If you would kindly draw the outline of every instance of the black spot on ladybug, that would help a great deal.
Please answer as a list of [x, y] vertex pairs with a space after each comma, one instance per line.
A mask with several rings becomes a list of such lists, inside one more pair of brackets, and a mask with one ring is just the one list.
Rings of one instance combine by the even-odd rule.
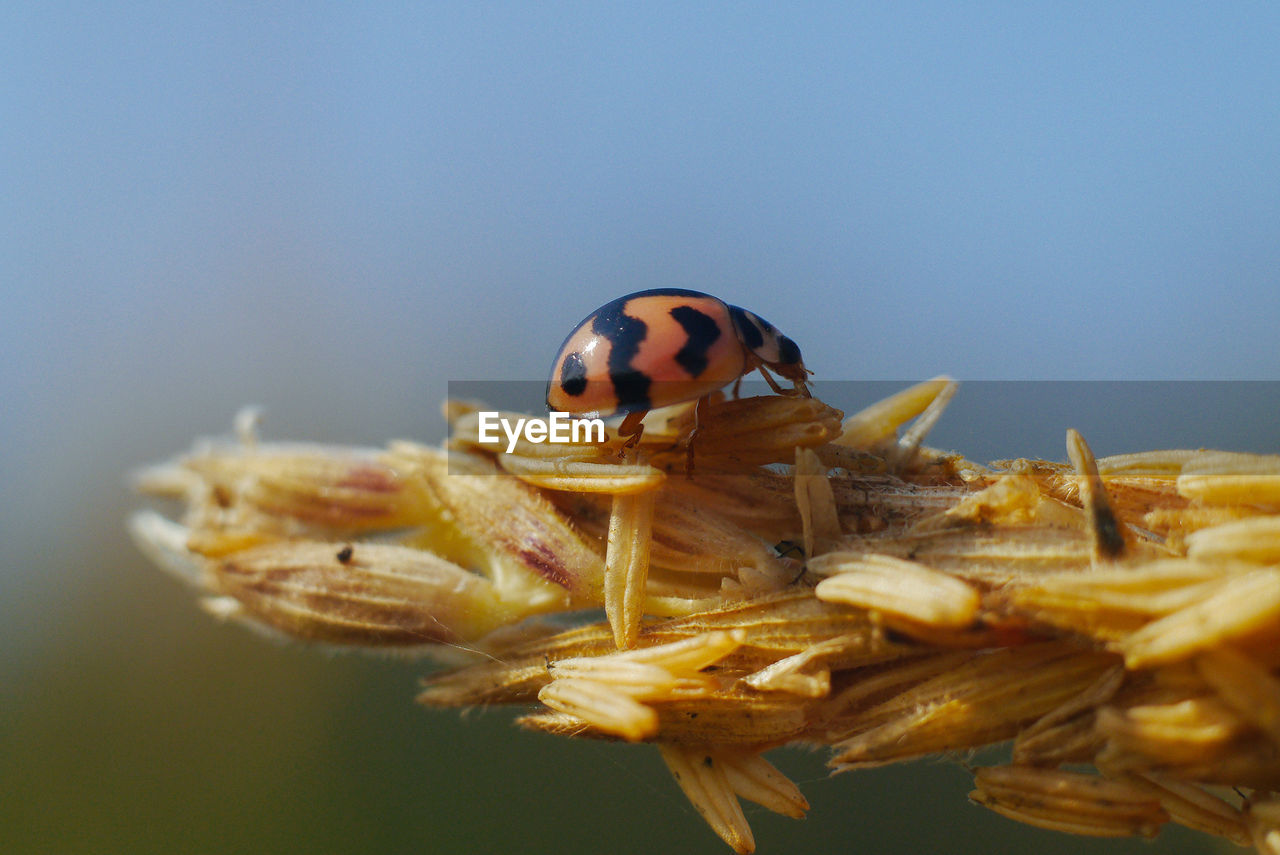
[[620, 410], [648, 409], [650, 405], [649, 392], [651, 382], [649, 377], [642, 372], [634, 370], [631, 365], [647, 335], [648, 327], [645, 321], [626, 315], [624, 310], [629, 298], [621, 298], [606, 305], [597, 312], [592, 323], [592, 331], [609, 341], [608, 371]]
[[730, 305], [729, 310], [739, 336], [744, 345], [750, 350], [754, 351], [761, 347], [764, 341], [761, 331], [743, 309]]
[[576, 351], [566, 356], [562, 366], [559, 384], [564, 393], [573, 397], [580, 396], [585, 391], [587, 384], [586, 370], [581, 354]]
[[780, 364], [796, 364], [802, 361], [801, 352], [795, 342], [791, 339], [785, 336], [779, 336], [779, 360]]
[[621, 373], [611, 373], [610, 378], [613, 384], [619, 412], [627, 412], [651, 409], [651, 401], [649, 393], [652, 381], [644, 372], [629, 370]]
[[679, 306], [672, 309], [670, 314], [686, 331], [686, 343], [675, 356], [675, 361], [692, 377], [697, 378], [706, 370], [709, 360], [707, 354], [710, 347], [720, 338], [721, 332], [715, 320], [705, 313], [688, 306]]

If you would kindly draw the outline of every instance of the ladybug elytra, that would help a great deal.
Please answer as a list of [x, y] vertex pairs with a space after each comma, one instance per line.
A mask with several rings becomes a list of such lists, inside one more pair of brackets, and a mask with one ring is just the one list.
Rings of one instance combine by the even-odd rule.
[[[705, 293], [675, 288], [640, 291], [612, 300], [581, 321], [566, 338], [555, 359], [547, 390], [547, 406], [552, 410], [596, 417], [627, 414], [622, 433], [631, 433], [647, 410], [702, 398], [758, 368], [777, 394], [808, 395], [805, 379], [807, 374], [797, 345], [762, 317]], [[770, 375], [770, 370], [792, 382], [792, 389], [783, 390]]]

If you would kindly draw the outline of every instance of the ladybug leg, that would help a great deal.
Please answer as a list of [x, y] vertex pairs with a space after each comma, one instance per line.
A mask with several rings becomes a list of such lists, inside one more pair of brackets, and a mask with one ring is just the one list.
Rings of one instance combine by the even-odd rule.
[[619, 437], [628, 437], [621, 449], [633, 448], [640, 440], [644, 427], [642, 421], [648, 411], [634, 411], [626, 415], [618, 429]]
[[685, 472], [686, 478], [691, 478], [694, 470], [694, 442], [700, 430], [700, 411], [704, 403], [708, 401], [710, 396], [702, 396], [697, 401], [694, 408], [693, 427], [685, 440], [686, 450], [686, 463]]
[[792, 380], [793, 386], [789, 389], [783, 389], [771, 375], [769, 371], [761, 364], [758, 369], [775, 394], [788, 397], [812, 397], [807, 385], [803, 379], [796, 379]]
[[758, 369], [760, 373], [766, 381], [775, 394], [785, 396], [794, 393], [783, 389], [781, 387], [764, 366], [760, 365]]
[[[745, 360], [744, 369], [734, 382], [732, 390], [733, 398], [737, 399], [741, 397], [740, 392], [741, 385], [745, 377], [749, 374], [758, 369], [764, 374], [763, 362], [754, 353], [747, 351], [745, 355]], [[766, 373], [766, 380], [770, 380], [772, 386], [772, 382]]]

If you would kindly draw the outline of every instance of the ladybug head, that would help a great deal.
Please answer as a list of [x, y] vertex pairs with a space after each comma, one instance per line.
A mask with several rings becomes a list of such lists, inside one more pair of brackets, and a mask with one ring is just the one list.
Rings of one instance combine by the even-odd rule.
[[794, 382], [802, 382], [809, 372], [804, 367], [800, 350], [794, 341], [780, 332], [774, 325], [754, 313], [736, 306], [728, 306], [738, 336], [746, 348], [763, 364], [780, 375]]

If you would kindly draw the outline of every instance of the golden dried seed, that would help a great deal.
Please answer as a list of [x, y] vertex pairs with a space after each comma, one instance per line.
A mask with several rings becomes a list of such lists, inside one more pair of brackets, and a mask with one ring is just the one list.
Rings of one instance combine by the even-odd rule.
[[1242, 811], [1196, 786], [1153, 774], [1124, 773], [1114, 778], [1138, 789], [1157, 799], [1173, 821], [1190, 828], [1224, 837], [1239, 846], [1249, 846], [1249, 836]]
[[980, 581], [995, 586], [1027, 580], [1037, 574], [1055, 571], [1079, 570], [1091, 561], [1092, 543], [1085, 532], [1043, 528], [1036, 526], [1016, 526], [996, 529], [972, 528], [943, 530], [924, 534], [905, 534], [846, 543], [846, 550], [891, 555], [914, 560], [938, 570], [967, 580]]
[[1150, 618], [1193, 606], [1220, 590], [1228, 573], [1248, 572], [1249, 565], [1211, 565], [1180, 559], [1165, 559], [1134, 566], [1099, 569], [1088, 574], [1075, 571], [1059, 572], [1018, 580], [992, 597], [992, 605], [1002, 603], [1042, 622], [1083, 633], [1101, 640], [1121, 641], [1149, 622]]
[[863, 639], [863, 646], [857, 651], [851, 645], [845, 648], [849, 655], [846, 664], [864, 664], [898, 655], [906, 648], [878, 637], [876, 628], [864, 613], [838, 605], [823, 603], [812, 596], [811, 589], [800, 589], [765, 596], [750, 601], [716, 605], [688, 616], [645, 626], [641, 636], [655, 643], [681, 639], [704, 632], [741, 630], [745, 649], [735, 652], [735, 660], [748, 658], [756, 668], [780, 658], [808, 650], [817, 639], [838, 636]]
[[266, 532], [259, 528], [239, 529], [228, 528], [214, 531], [203, 529], [193, 531], [185, 541], [185, 550], [208, 559], [217, 559], [224, 558], [234, 553], [280, 541], [279, 533]]
[[1094, 719], [1093, 710], [1109, 701], [1122, 686], [1125, 678], [1125, 669], [1118, 664], [1106, 670], [1091, 686], [1052, 710], [1018, 733], [1014, 743], [1013, 758], [1016, 765], [1030, 765], [1033, 759], [1040, 765], [1051, 758], [1060, 756], [1062, 763], [1069, 759], [1081, 759], [1081, 751], [1086, 748], [1085, 757], [1092, 757], [1101, 738], [1094, 732]]
[[725, 577], [740, 578], [743, 568], [755, 571], [768, 590], [777, 590], [795, 577], [795, 572], [788, 572], [773, 550], [755, 534], [719, 513], [715, 502], [697, 502], [682, 493], [665, 490], [656, 497], [650, 558], [650, 568], [663, 568], [690, 573], [715, 573]]
[[719, 661], [743, 644], [747, 634], [739, 630], [710, 632], [679, 641], [636, 649], [625, 654], [617, 654], [635, 662], [654, 663], [674, 673], [690, 673], [699, 671]]
[[1067, 430], [1068, 455], [1080, 478], [1080, 497], [1087, 514], [1089, 531], [1094, 543], [1095, 560], [1114, 560], [1124, 553], [1126, 546], [1125, 534], [1110, 504], [1105, 486], [1100, 476], [1092, 453], [1084, 439], [1074, 430]]
[[797, 448], [795, 454], [796, 467], [795, 472], [796, 503], [802, 520], [805, 555], [811, 557], [828, 549], [840, 536], [840, 526], [834, 498], [825, 468], [816, 454], [808, 449]]
[[880, 538], [891, 539], [910, 531], [924, 533], [935, 528], [953, 527], [945, 517], [946, 512], [971, 495], [971, 490], [947, 484], [923, 486], [905, 481], [890, 475], [857, 475], [838, 473], [839, 477], [830, 480], [844, 530], [861, 535], [878, 534]]
[[672, 744], [699, 745], [713, 744], [725, 748], [758, 748], [763, 745], [776, 745], [800, 738], [805, 731], [808, 703], [805, 699], [779, 693], [762, 694], [751, 690], [727, 688], [710, 694], [705, 693], [685, 700], [673, 699], [652, 703], [659, 716], [659, 740]]
[[1266, 669], [1247, 656], [1227, 646], [1222, 646], [1202, 652], [1195, 660], [1200, 675], [1236, 713], [1259, 729], [1275, 743], [1280, 746], [1280, 681]]
[[1197, 450], [1161, 450], [1109, 456], [1097, 460], [1098, 471], [1105, 476], [1144, 476], [1174, 479], [1188, 462], [1204, 453]]
[[1142, 515], [1140, 524], [1147, 529], [1163, 534], [1166, 539], [1166, 546], [1176, 553], [1185, 554], [1189, 535], [1196, 531], [1252, 517], [1258, 512], [1254, 509], [1238, 506], [1213, 506], [1161, 507], [1157, 505]]
[[1004, 649], [970, 659], [953, 670], [930, 679], [844, 722], [831, 722], [829, 729], [844, 725], [850, 735], [835, 746], [839, 751], [830, 764], [845, 767], [873, 764], [959, 748], [981, 745], [1013, 737], [1021, 726], [1040, 717], [1091, 685], [1114, 661], [1112, 657], [1067, 649], [1053, 643]]
[[537, 697], [549, 707], [578, 719], [596, 729], [634, 742], [654, 736], [659, 730], [659, 714], [641, 702], [691, 697], [714, 690], [717, 684], [697, 672], [723, 658], [741, 643], [740, 634], [721, 632], [706, 634], [674, 643], [591, 658], [578, 657], [547, 664], [554, 680], [540, 689]]
[[1093, 817], [1080, 821], [1069, 811], [1039, 809], [1033, 806], [1015, 806], [997, 801], [983, 791], [975, 790], [967, 794], [971, 800], [1009, 819], [1048, 830], [1084, 836], [1109, 837], [1143, 836], [1152, 837], [1158, 833], [1159, 828], [1146, 823], [1124, 819], [1111, 822]]
[[807, 673], [801, 671], [799, 666], [793, 665], [785, 659], [774, 665], [756, 672], [744, 679], [744, 683], [760, 691], [770, 691], [783, 692], [807, 698], [824, 698], [831, 692], [831, 673], [829, 668], [818, 666], [807, 668]]
[[898, 615], [930, 626], [963, 627], [973, 624], [982, 601], [978, 592], [963, 581], [914, 562], [883, 555], [858, 556], [847, 553], [831, 553], [811, 560], [807, 566], [813, 572], [827, 576], [814, 590], [820, 600], [843, 603]]
[[1106, 741], [1096, 732], [1094, 711], [1090, 710], [1060, 723], [1045, 727], [1031, 734], [1019, 733], [1016, 738], [1012, 755], [1012, 762], [1018, 765], [1043, 766], [1054, 766], [1062, 764], [1092, 763]]
[[[698, 470], [715, 470], [728, 466], [740, 472], [746, 466], [792, 461], [795, 447], [817, 447], [831, 440], [839, 431], [840, 412], [815, 399], [769, 396], [731, 400], [702, 407], [698, 415], [698, 431], [695, 443], [695, 464]], [[687, 463], [686, 449], [678, 448], [654, 454], [652, 462], [657, 466], [684, 469]], [[692, 428], [690, 416], [683, 429]]]
[[674, 642], [624, 651], [608, 655], [567, 658], [550, 664], [556, 677], [590, 679], [614, 684], [628, 691], [641, 687], [645, 696], [658, 696], [674, 688], [680, 678], [697, 678], [701, 670], [718, 662], [741, 645], [745, 633], [720, 631], [701, 634]]
[[976, 790], [969, 794], [971, 799], [1009, 817], [1038, 826], [1080, 834], [1103, 836], [1154, 835], [1169, 818], [1158, 801], [1138, 787], [1093, 776], [1053, 769], [1008, 766], [981, 768], [975, 774]]
[[614, 497], [608, 532], [608, 546], [604, 575], [604, 607], [618, 647], [623, 650], [635, 646], [644, 607], [649, 565], [650, 534], [654, 504], [654, 494], [649, 492], [636, 495], [619, 495]]
[[755, 842], [723, 766], [709, 750], [661, 744], [659, 749], [670, 771], [689, 800], [715, 832], [736, 852], [745, 855], [755, 851]]
[[677, 685], [679, 678], [661, 666], [613, 656], [581, 657], [554, 662], [548, 666], [556, 681], [571, 679], [589, 680], [607, 684], [616, 689], [636, 697], [653, 696], [668, 692]]
[[570, 460], [502, 454], [496, 458], [502, 468], [530, 484], [552, 490], [610, 494], [616, 495], [640, 493], [656, 489], [666, 480], [666, 473], [646, 464], [625, 464], [587, 460]]
[[1183, 742], [1200, 743], [1227, 741], [1243, 729], [1245, 723], [1224, 704], [1212, 697], [1205, 696], [1166, 704], [1135, 705], [1125, 708], [1127, 718], [1142, 729], [1142, 734], [1150, 738], [1176, 738]]
[[434, 449], [408, 443], [395, 443], [392, 455], [398, 468], [409, 474], [445, 513], [454, 537], [461, 537], [511, 564], [568, 590], [577, 600], [596, 605], [603, 603], [603, 562], [547, 499], [516, 479], [501, 476], [491, 462], [472, 455], [444, 454]]
[[353, 529], [390, 528], [405, 524], [417, 510], [416, 496], [406, 490], [397, 472], [379, 460], [374, 452], [355, 452], [322, 447], [281, 449], [263, 446], [257, 449], [218, 455], [209, 454], [190, 458], [185, 465], [202, 476], [214, 490], [221, 490], [235, 502], [241, 502], [267, 514], [285, 516], [311, 524]]
[[1025, 799], [1027, 803], [1038, 801], [1046, 807], [1056, 804], [1062, 807], [1072, 806], [1081, 813], [1115, 817], [1151, 814], [1159, 805], [1145, 790], [1126, 782], [1065, 770], [1015, 766], [980, 767], [975, 773], [975, 785], [988, 793], [1004, 797]]
[[198, 590], [205, 590], [208, 585], [208, 562], [187, 547], [192, 534], [190, 529], [168, 519], [153, 511], [140, 511], [129, 517], [129, 532], [134, 542], [143, 553], [163, 570], [188, 585]]
[[822, 737], [824, 742], [833, 743], [850, 735], [848, 727], [842, 730], [831, 723], [845, 721], [856, 722], [866, 710], [874, 708], [888, 697], [900, 696], [910, 687], [919, 685], [934, 677], [947, 673], [971, 659], [972, 655], [966, 652], [953, 652], [912, 657], [904, 657], [881, 669], [868, 674], [861, 674], [859, 679], [818, 707], [815, 723], [827, 728]]
[[186, 501], [193, 505], [199, 502], [201, 496], [209, 487], [204, 478], [178, 460], [146, 467], [131, 474], [129, 481], [133, 489], [144, 495]]
[[[612, 634], [607, 624], [599, 623], [557, 633], [532, 631], [528, 637], [513, 639], [506, 645], [495, 642], [490, 650], [491, 658], [466, 668], [431, 675], [424, 690], [418, 697], [419, 702], [434, 706], [471, 706], [500, 703], [528, 703], [535, 700], [538, 691], [552, 679], [550, 663], [580, 657], [599, 657], [616, 652]], [[520, 628], [530, 628], [528, 622]]]
[[1148, 624], [1120, 643], [1119, 648], [1124, 653], [1128, 668], [1141, 668], [1185, 658], [1198, 652], [1266, 626], [1273, 626], [1280, 615], [1280, 569], [1264, 568], [1226, 579], [1216, 591], [1198, 603], [1186, 607]]
[[776, 813], [796, 819], [803, 818], [810, 806], [798, 787], [776, 768], [757, 753], [722, 751], [719, 756], [729, 784], [740, 798], [745, 798]]
[[[1154, 742], [1128, 741], [1123, 737], [1110, 739], [1095, 759], [1097, 766], [1118, 772], [1127, 771], [1138, 773], [1157, 772], [1185, 780], [1242, 788], [1273, 790], [1280, 788], [1280, 773], [1276, 770], [1280, 759], [1273, 743], [1260, 737], [1244, 736], [1229, 743], [1212, 746], [1198, 753], [1188, 750], [1170, 753], [1171, 742]], [[1105, 710], [1099, 713], [1099, 724], [1103, 721]]]
[[1161, 759], [1165, 763], [1192, 764], [1221, 755], [1235, 739], [1246, 731], [1247, 723], [1214, 697], [1201, 697], [1171, 703], [1138, 705], [1123, 710], [1113, 707], [1104, 707], [1098, 711], [1097, 730], [1109, 740], [1109, 750]]
[[900, 426], [927, 409], [932, 402], [947, 391], [948, 387], [956, 385], [954, 381], [945, 377], [939, 377], [915, 385], [888, 398], [882, 400], [849, 417], [844, 421], [840, 436], [833, 441], [837, 444], [857, 448], [874, 448], [881, 442], [894, 436]]
[[1261, 564], [1280, 563], [1280, 517], [1256, 517], [1199, 530], [1189, 535], [1187, 539], [1189, 557], [1203, 561], [1228, 560], [1248, 561]]
[[913, 460], [920, 451], [922, 443], [946, 409], [958, 388], [958, 383], [949, 379], [942, 387], [920, 415], [901, 436], [890, 460], [896, 470]]
[[800, 653], [778, 660], [743, 679], [744, 683], [759, 691], [780, 691], [807, 697], [818, 698], [828, 696], [830, 689], [830, 669], [825, 664], [826, 659], [837, 657], [851, 649], [860, 651], [865, 649], [865, 640], [859, 636], [831, 638], [815, 644]]
[[363, 544], [354, 549], [327, 543], [289, 541], [238, 552], [210, 566], [212, 583], [221, 593], [235, 598], [252, 618], [293, 636], [332, 643], [387, 647], [419, 646], [434, 642], [454, 643], [474, 640], [521, 616], [565, 605], [550, 600], [538, 608], [500, 599], [492, 583], [430, 553], [391, 545]]
[[556, 680], [544, 687], [538, 694], [538, 699], [551, 708], [577, 719], [601, 731], [619, 736], [629, 741], [639, 741], [657, 733], [657, 714], [653, 709], [641, 703], [625, 692], [593, 680], [568, 678]]
[[696, 478], [672, 478], [664, 486], [664, 497], [677, 496], [687, 504], [708, 508], [746, 529], [772, 542], [782, 539], [797, 530], [799, 519], [795, 503], [794, 482], [792, 477], [765, 469], [755, 469], [739, 474], [706, 472], [699, 464]]
[[1076, 599], [1087, 605], [1096, 602], [1110, 607], [1131, 608], [1144, 614], [1161, 614], [1171, 609], [1147, 608], [1142, 597], [1159, 597], [1189, 589], [1201, 590], [1204, 585], [1220, 581], [1224, 575], [1222, 571], [1244, 572], [1253, 568], [1243, 564], [1225, 567], [1177, 558], [1150, 561], [1139, 565], [1120, 568], [1102, 568], [1086, 573], [1077, 571], [1040, 575], [1026, 581], [1015, 596], [1032, 595], [1039, 591], [1053, 591], [1065, 600]]
[[1243, 454], [1219, 452], [1206, 452], [1188, 461], [1177, 481], [1179, 494], [1210, 504], [1245, 504], [1253, 506], [1280, 507], [1280, 456]]
[[[921, 535], [930, 531], [969, 525], [989, 525], [993, 523], [1024, 524], [1036, 519], [1045, 503], [1038, 483], [1031, 477], [1021, 474], [1007, 474], [998, 478], [989, 486], [949, 504], [943, 511], [921, 521], [913, 526], [912, 531]], [[1056, 502], [1051, 507], [1062, 510], [1058, 523], [1075, 528], [1083, 528], [1083, 519], [1077, 510], [1065, 508]]]

